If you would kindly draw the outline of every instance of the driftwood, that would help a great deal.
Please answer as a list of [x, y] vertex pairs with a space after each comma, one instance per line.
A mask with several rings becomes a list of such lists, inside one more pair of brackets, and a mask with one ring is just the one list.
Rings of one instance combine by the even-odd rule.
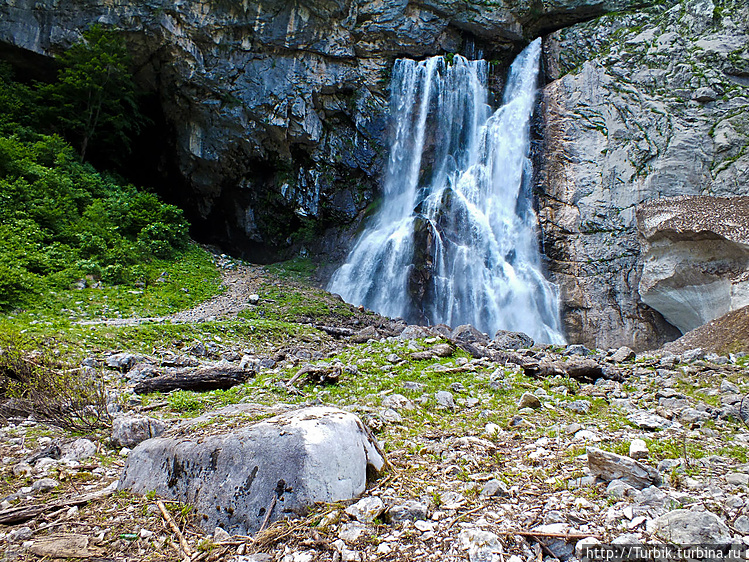
[[287, 389], [291, 392], [299, 393], [295, 386], [302, 376], [306, 375], [305, 382], [320, 384], [334, 384], [338, 382], [341, 374], [341, 367], [338, 365], [315, 365], [305, 364], [299, 370], [286, 384]]
[[0, 524], [10, 525], [20, 523], [36, 517], [44, 512], [65, 507], [70, 507], [84, 504], [94, 500], [102, 499], [112, 494], [115, 489], [115, 485], [111, 485], [106, 488], [91, 493], [44, 504], [26, 505], [14, 507], [0, 511]]
[[545, 378], [557, 376], [566, 376], [583, 382], [590, 383], [601, 378], [619, 381], [623, 380], [621, 373], [615, 367], [602, 365], [592, 359], [584, 358], [571, 358], [567, 361], [540, 361], [529, 359], [522, 363], [521, 365], [526, 375], [536, 378]]
[[146, 380], [136, 385], [134, 391], [138, 394], [145, 394], [153, 392], [160, 392], [164, 393], [177, 390], [208, 391], [218, 389], [227, 389], [242, 383], [248, 379], [251, 373], [236, 367], [210, 367], [196, 370], [192, 372], [161, 376]]

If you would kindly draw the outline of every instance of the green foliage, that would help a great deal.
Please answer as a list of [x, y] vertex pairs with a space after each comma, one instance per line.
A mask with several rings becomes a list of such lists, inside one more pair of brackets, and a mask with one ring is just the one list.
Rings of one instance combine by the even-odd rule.
[[33, 134], [17, 126], [15, 134], [0, 136], [0, 310], [15, 306], [28, 306], [43, 289], [68, 287], [76, 280], [86, 278], [91, 282], [123, 283], [142, 281], [144, 265], [157, 258], [170, 258], [187, 246], [187, 225], [179, 208], [161, 203], [156, 195], [136, 190], [133, 186], [120, 184], [79, 162], [73, 150], [59, 137]]
[[138, 109], [138, 93], [129, 70], [130, 56], [120, 35], [99, 25], [94, 25], [83, 33], [83, 40], [70, 48], [57, 58], [61, 66], [57, 81], [39, 87], [39, 93], [42, 103], [40, 115], [42, 121], [79, 147], [81, 161], [85, 160], [88, 151], [95, 141], [98, 151], [105, 152], [109, 160], [116, 160], [119, 151], [130, 152], [130, 134], [138, 131], [144, 120]]

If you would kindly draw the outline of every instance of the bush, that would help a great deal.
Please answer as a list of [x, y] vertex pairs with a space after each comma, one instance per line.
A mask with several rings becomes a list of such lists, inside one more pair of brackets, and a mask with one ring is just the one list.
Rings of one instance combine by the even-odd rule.
[[85, 368], [74, 368], [56, 359], [48, 346], [43, 344], [34, 352], [28, 352], [13, 336], [4, 336], [0, 343], [0, 378], [3, 382], [2, 388], [3, 400], [0, 406], [0, 416], [7, 418], [17, 416], [25, 417], [32, 416], [39, 421], [70, 431], [89, 432], [110, 427], [111, 417], [107, 410], [107, 392], [101, 373]]

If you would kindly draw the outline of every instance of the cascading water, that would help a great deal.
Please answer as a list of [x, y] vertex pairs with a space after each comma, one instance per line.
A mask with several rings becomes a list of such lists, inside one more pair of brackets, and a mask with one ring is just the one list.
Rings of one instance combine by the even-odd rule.
[[536, 39], [512, 63], [501, 107], [492, 114], [487, 99], [486, 63], [455, 56], [450, 64], [441, 56], [418, 62], [405, 59], [397, 60], [393, 72], [391, 100], [394, 127], [381, 207], [348, 256], [347, 262], [336, 271], [328, 287], [349, 302], [365, 306], [387, 316], [402, 317], [411, 322], [452, 325], [471, 324], [492, 335], [498, 329], [523, 331], [541, 342], [564, 343], [559, 321], [557, 288], [543, 277], [537, 239], [537, 221], [530, 194], [529, 126], [535, 98], [541, 43]]

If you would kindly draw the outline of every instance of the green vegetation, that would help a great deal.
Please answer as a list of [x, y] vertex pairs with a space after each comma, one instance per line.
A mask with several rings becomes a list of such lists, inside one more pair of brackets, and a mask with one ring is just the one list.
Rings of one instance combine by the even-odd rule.
[[[111, 287], [115, 285], [148, 289], [152, 284], [163, 283], [173, 264], [180, 261], [194, 263], [207, 260], [188, 248], [188, 226], [179, 208], [162, 203], [155, 194], [142, 190], [82, 163], [93, 142], [110, 166], [117, 162], [113, 155], [128, 153], [131, 136], [143, 122], [137, 109], [137, 96], [128, 67], [128, 54], [119, 36], [96, 25], [84, 33], [83, 41], [61, 55], [58, 80], [48, 84], [25, 85], [14, 81], [9, 67], [0, 65], [0, 310], [41, 310], [50, 305], [57, 311], [68, 306], [64, 298], [51, 298], [72, 287]], [[139, 306], [143, 309], [172, 309], [196, 300], [169, 290], [168, 282], [157, 296], [159, 301], [166, 297], [164, 305], [151, 301]], [[124, 293], [112, 295], [118, 313], [126, 307]], [[212, 281], [202, 293], [216, 293]], [[78, 154], [67, 141], [79, 147]]]

